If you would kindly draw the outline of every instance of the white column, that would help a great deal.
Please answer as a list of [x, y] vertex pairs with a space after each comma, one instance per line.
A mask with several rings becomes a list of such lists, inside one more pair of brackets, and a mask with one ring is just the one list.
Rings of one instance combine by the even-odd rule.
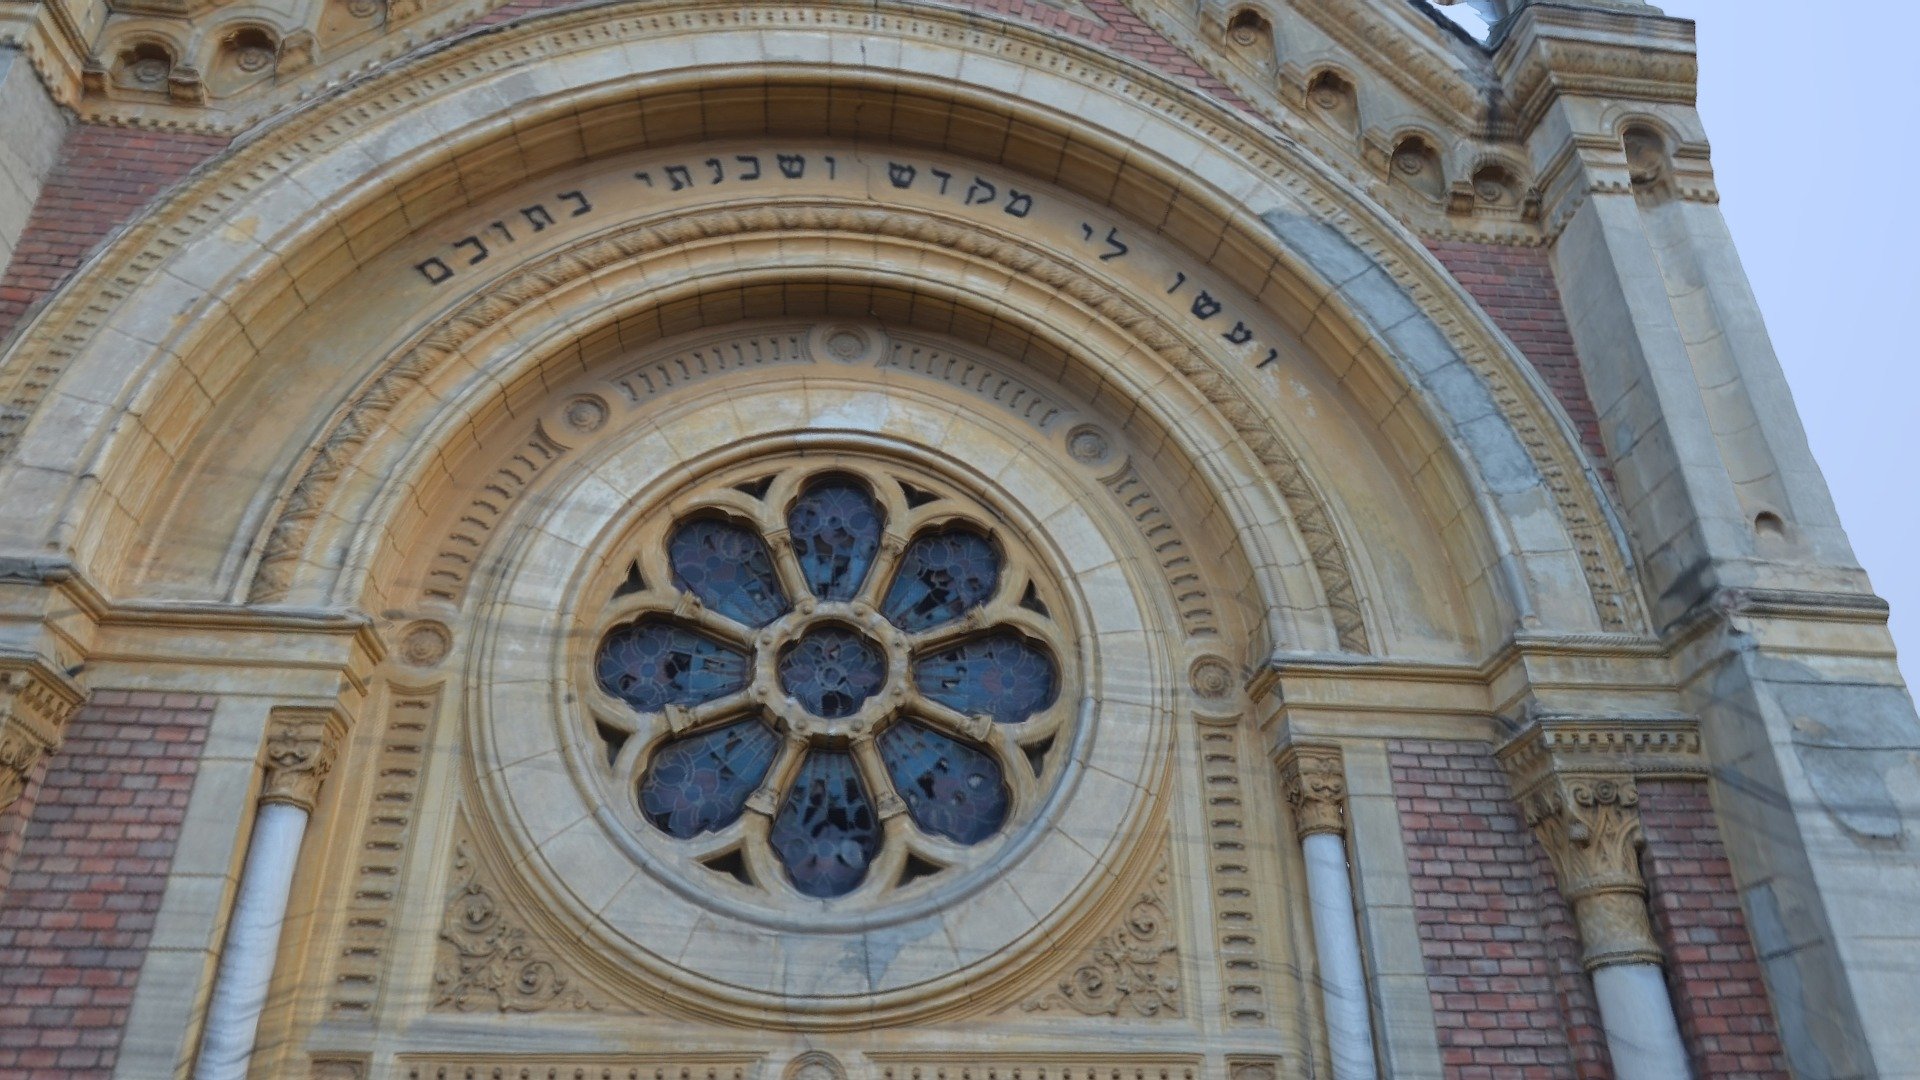
[[194, 1080], [246, 1080], [257, 1029], [266, 1004], [302, 842], [322, 783], [330, 770], [336, 747], [345, 729], [345, 719], [332, 709], [276, 708], [270, 715], [264, 753], [266, 770], [261, 797], [216, 974], [193, 1074]]
[[[1529, 825], [1552, 862], [1558, 889], [1570, 907], [1582, 941], [1582, 962], [1593, 984], [1615, 1076], [1620, 1080], [1688, 1080], [1692, 1071], [1663, 973], [1663, 953], [1654, 935], [1639, 861], [1643, 838], [1637, 784], [1624, 749], [1655, 737], [1679, 739], [1691, 728], [1636, 729], [1619, 721], [1555, 717], [1536, 720], [1497, 752], [1515, 784], [1516, 795]], [[1692, 760], [1690, 754], [1664, 763], [1669, 767], [1686, 767]]]
[[1316, 953], [1334, 1080], [1378, 1080], [1369, 996], [1359, 940], [1345, 840], [1346, 790], [1343, 759], [1337, 747], [1294, 744], [1281, 753], [1279, 764], [1295, 826], [1303, 848]]
[[1369, 1001], [1356, 924], [1345, 841], [1340, 834], [1321, 832], [1308, 835], [1302, 840], [1333, 1073], [1335, 1080], [1373, 1080], [1377, 1077]]
[[1608, 965], [1593, 970], [1592, 979], [1616, 1077], [1622, 1080], [1689, 1080], [1690, 1068], [1660, 964], [1643, 962]]
[[304, 808], [284, 803], [263, 805], [255, 823], [221, 957], [194, 1075], [195, 1080], [245, 1080], [257, 1026], [267, 998], [299, 852], [310, 814]]

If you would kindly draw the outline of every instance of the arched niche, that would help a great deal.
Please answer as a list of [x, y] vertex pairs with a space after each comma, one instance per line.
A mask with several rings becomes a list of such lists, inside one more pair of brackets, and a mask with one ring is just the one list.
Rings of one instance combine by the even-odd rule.
[[[381, 381], [382, 367], [426, 360], [436, 341], [476, 333], [523, 333], [570, 283], [624, 271], [580, 268], [581, 246], [634, 235], [656, 279], [565, 309], [573, 331], [637, 316], [665, 337], [741, 316], [780, 261], [727, 266], [728, 246], [808, 236], [816, 250], [787, 269], [808, 301], [782, 314], [835, 314], [830, 299], [872, 294], [940, 297], [962, 337], [1021, 358], [1036, 339], [1057, 353], [1095, 329], [1131, 362], [1135, 391], [1157, 401], [1200, 401], [1230, 438], [1192, 452], [1256, 460], [1287, 506], [1287, 542], [1258, 564], [1289, 564], [1313, 583], [1263, 586], [1274, 647], [1472, 654], [1518, 625], [1580, 630], [1634, 628], [1639, 618], [1624, 559], [1566, 421], [1529, 369], [1410, 238], [1318, 164], [1177, 87], [1021, 29], [928, 13], [827, 5], [714, 12], [614, 8], [548, 16], [426, 54], [263, 131], [160, 204], [68, 286], [14, 345], [6, 373], [18, 416], [4, 436], [11, 498], [43, 510], [6, 517], [11, 541], [66, 549], [117, 593], [355, 605], [379, 599], [366, 579], [341, 584], [335, 569], [372, 563], [308, 534], [284, 591], [255, 584], [291, 509], [345, 535], [369, 522], [307, 499], [316, 462], [351, 495], [364, 453], [405, 430], [354, 413], [368, 394], [405, 416], [414, 386]], [[746, 157], [759, 157], [760, 183], [786, 183], [778, 155], [806, 143], [813, 167], [845, 156], [854, 200], [822, 191], [799, 219], [743, 190]], [[1465, 599], [1472, 632], [1397, 607], [1408, 579], [1449, 580]], [[488, 345], [506, 366], [472, 373], [511, 386], [513, 364], [545, 360], [500, 338]], [[816, 32], [786, 38], [776, 76], [760, 65], [766, 28], [804, 24]], [[569, 349], [557, 324], [537, 331], [543, 349]], [[1058, 59], [1046, 66], [1003, 59], [1038, 49]], [[1359, 634], [1340, 627], [1340, 604], [1360, 612]], [[705, 294], [694, 255], [720, 275]], [[856, 217], [810, 227], [805, 212]], [[907, 248], [886, 248], [888, 230], [911, 234]], [[1010, 213], [1021, 193], [1047, 209]], [[772, 213], [751, 241], [740, 224]], [[951, 256], [943, 277], [915, 268]], [[110, 430], [116, 410], [138, 419]]]

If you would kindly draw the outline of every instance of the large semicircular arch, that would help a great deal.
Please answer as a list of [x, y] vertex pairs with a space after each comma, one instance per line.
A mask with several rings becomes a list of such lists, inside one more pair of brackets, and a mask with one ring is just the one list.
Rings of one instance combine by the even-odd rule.
[[[1247, 287], [1308, 338], [1411, 388], [1425, 418], [1443, 435], [1484, 519], [1478, 525], [1510, 584], [1508, 619], [1579, 629], [1639, 630], [1642, 620], [1624, 549], [1568, 421], [1521, 356], [1407, 232], [1320, 163], [1240, 115], [1128, 62], [1008, 23], [915, 7], [818, 3], [774, 9], [612, 4], [545, 15], [424, 50], [277, 122], [205, 167], [101, 250], [15, 340], [0, 372], [10, 403], [0, 434], [9, 485], [21, 496], [59, 511], [10, 521], [8, 539], [72, 550], [80, 563], [114, 564], [104, 504], [139, 507], [140, 456], [155, 440], [127, 438], [104, 419], [117, 409], [145, 417], [174, 384], [202, 376], [191, 365], [218, 340], [266, 333], [270, 299], [294, 286], [284, 267], [305, 265], [323, 238], [338, 242], [347, 221], [421, 175], [426, 160], [451, 161], [468, 195], [534, 156], [542, 121], [637, 99], [726, 95], [767, 128], [782, 108], [814, 109], [826, 134], [914, 141], [895, 113], [852, 108], [876, 89], [894, 103], [945, 102], [944, 149], [992, 161], [1014, 154], [1010, 131], [1059, 150], [1053, 181], [1072, 187], [1068, 151], [1112, 181], [1105, 191], [1081, 190], [1212, 258], [1237, 245]], [[772, 71], [811, 99], [782, 102], [766, 61], [763, 30], [804, 24]], [[645, 145], [714, 136], [712, 131], [641, 130]], [[1569, 575], [1585, 586], [1584, 610], [1552, 591]], [[679, 34], [692, 44], [675, 62], [667, 59]], [[56, 464], [99, 482], [73, 483]]]

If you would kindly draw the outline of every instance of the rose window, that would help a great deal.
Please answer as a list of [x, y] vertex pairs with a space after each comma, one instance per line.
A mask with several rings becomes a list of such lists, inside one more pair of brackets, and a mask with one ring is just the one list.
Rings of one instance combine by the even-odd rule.
[[873, 896], [980, 858], [1034, 811], [1054, 773], [1051, 751], [1071, 708], [1062, 666], [1067, 639], [1046, 601], [1046, 584], [1000, 518], [959, 498], [885, 472], [837, 465], [762, 476], [684, 501], [637, 537], [632, 565], [603, 617], [592, 662], [592, 712], [614, 774], [649, 828], [687, 857], [750, 887], [807, 898]]

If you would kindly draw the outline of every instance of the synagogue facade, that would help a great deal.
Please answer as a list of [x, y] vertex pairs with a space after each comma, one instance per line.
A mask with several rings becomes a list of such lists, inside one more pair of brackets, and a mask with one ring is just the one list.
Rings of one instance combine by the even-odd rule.
[[1878, 600], [1848, 546], [1722, 218], [1695, 95], [1694, 27], [1638, 0], [805, 0], [770, 5], [689, 0], [0, 0], [0, 1076], [231, 1080], [1348, 1080], [1380, 1077], [1863, 1078], [1919, 1075], [1920, 731]]

